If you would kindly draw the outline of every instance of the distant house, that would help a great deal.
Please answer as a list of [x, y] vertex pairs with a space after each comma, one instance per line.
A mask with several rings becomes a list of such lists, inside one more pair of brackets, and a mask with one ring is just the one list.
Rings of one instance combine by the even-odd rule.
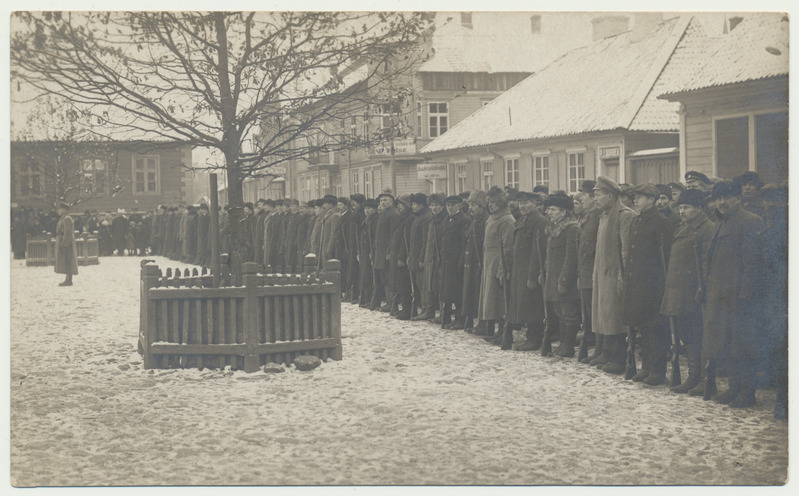
[[[589, 43], [591, 36], [591, 20], [595, 14], [496, 12], [437, 12], [435, 16], [435, 28], [419, 44], [417, 55], [422, 55], [412, 71], [400, 81], [390, 82], [396, 90], [408, 92], [399, 109], [386, 105], [372, 105], [368, 108], [354, 108], [343, 118], [331, 122], [326, 134], [351, 134], [353, 142], [374, 142], [374, 136], [389, 126], [400, 129], [402, 136], [377, 146], [354, 146], [351, 150], [317, 155], [291, 161], [274, 169], [275, 178], [262, 178], [245, 182], [244, 199], [250, 202], [259, 197], [270, 198], [284, 194], [304, 201], [330, 194], [343, 197], [357, 192], [373, 198], [387, 187], [398, 193], [445, 191], [452, 188], [452, 183], [441, 170], [429, 170], [424, 167], [425, 158], [419, 151], [427, 144], [450, 131], [452, 127], [534, 72], [544, 67], [568, 49]], [[349, 76], [356, 88], [359, 74], [366, 75], [363, 67], [352, 67]]]
[[115, 211], [121, 208], [129, 212], [154, 210], [159, 204], [175, 204], [186, 199], [184, 183], [185, 166], [191, 166], [191, 146], [177, 142], [65, 142], [43, 141], [12, 141], [11, 146], [11, 201], [17, 205], [51, 209], [60, 197], [82, 210]]
[[[576, 191], [583, 180], [606, 174], [620, 182], [669, 182], [680, 178], [678, 150], [680, 124], [679, 105], [656, 98], [671, 88], [670, 83], [683, 69], [686, 56], [679, 44], [688, 37], [704, 37], [704, 31], [688, 17], [676, 17], [663, 21], [659, 14], [635, 14], [633, 29], [619, 33], [618, 28], [602, 34], [591, 44], [570, 51], [507, 91], [420, 150], [431, 167], [447, 170], [450, 192], [508, 186], [530, 191], [535, 185], [546, 185], [551, 190]], [[607, 29], [606, 22], [595, 23], [595, 28]], [[620, 21], [614, 15], [611, 24]]]
[[765, 182], [779, 182], [788, 179], [788, 82], [789, 72], [788, 15], [776, 13], [754, 13], [741, 16], [728, 34], [695, 42], [690, 48], [690, 58], [686, 62], [686, 69], [674, 83], [675, 89], [660, 96], [663, 100], [680, 103], [681, 170], [697, 170], [709, 176], [731, 178], [747, 171], [756, 171]]

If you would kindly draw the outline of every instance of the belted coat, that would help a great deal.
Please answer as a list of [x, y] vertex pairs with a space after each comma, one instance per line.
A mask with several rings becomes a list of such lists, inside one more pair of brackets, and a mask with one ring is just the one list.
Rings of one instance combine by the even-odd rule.
[[640, 327], [650, 324], [653, 318], [660, 315], [660, 309], [664, 293], [665, 281], [664, 261], [668, 263], [673, 234], [671, 224], [654, 206], [642, 212], [632, 220], [630, 228], [630, 246], [628, 264], [625, 268], [624, 303], [624, 323], [629, 326]]
[[[531, 213], [522, 216], [515, 222], [514, 227], [512, 249], [512, 257], [506, 260], [510, 266], [505, 272], [511, 271], [508, 317], [508, 321], [515, 324], [528, 323], [543, 321], [543, 308], [542, 289], [538, 283], [538, 277], [542, 272], [546, 249], [546, 236], [545, 231], [549, 221], [535, 209]], [[528, 288], [527, 280], [535, 282], [533, 289]]]
[[716, 225], [709, 247], [706, 278], [706, 302], [703, 315], [704, 323], [702, 358], [720, 358], [729, 352], [733, 357], [748, 355], [752, 349], [751, 345], [757, 338], [757, 328], [754, 318], [762, 301], [759, 297], [762, 286], [762, 259], [760, 234], [765, 224], [761, 218], [738, 205]]
[[676, 231], [672, 242], [668, 267], [664, 294], [660, 309], [660, 314], [673, 316], [694, 314], [700, 310], [700, 303], [696, 301], [696, 295], [700, 282], [700, 275], [707, 272], [707, 254], [715, 226], [701, 210], [695, 218], [681, 224]]
[[76, 251], [76, 245], [74, 237], [74, 225], [72, 217], [66, 214], [59, 219], [56, 226], [55, 247], [55, 272], [61, 274], [69, 274], [74, 275], [78, 274], [78, 267]]
[[[505, 303], [503, 293], [503, 289], [500, 278], [504, 278], [509, 267], [503, 267], [501, 260], [505, 260], [507, 264], [511, 263], [512, 257], [515, 220], [507, 207], [490, 215], [486, 222], [483, 251], [483, 266], [478, 317], [481, 320], [495, 320], [505, 317]], [[503, 284], [508, 284], [507, 279]]]

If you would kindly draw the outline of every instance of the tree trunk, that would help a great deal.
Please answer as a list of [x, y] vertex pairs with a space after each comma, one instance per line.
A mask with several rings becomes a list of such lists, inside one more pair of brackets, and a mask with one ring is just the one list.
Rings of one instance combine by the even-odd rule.
[[237, 165], [234, 161], [228, 158], [226, 167], [227, 171], [228, 185], [229, 223], [230, 244], [229, 247], [229, 259], [232, 283], [237, 286], [242, 284], [242, 279], [243, 263], [246, 262], [245, 235], [242, 220], [244, 219], [242, 177]]

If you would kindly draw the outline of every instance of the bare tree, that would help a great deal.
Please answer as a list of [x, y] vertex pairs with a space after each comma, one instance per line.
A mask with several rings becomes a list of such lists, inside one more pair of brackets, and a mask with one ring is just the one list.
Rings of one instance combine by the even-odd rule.
[[[88, 13], [18, 12], [12, 18], [11, 59], [12, 77], [39, 91], [57, 93], [104, 124], [107, 138], [118, 138], [121, 133], [137, 133], [142, 138], [171, 139], [218, 150], [225, 158], [233, 246], [239, 246], [243, 179], [267, 174], [273, 165], [318, 152], [342, 150], [353, 144], [346, 140], [320, 139], [325, 130], [324, 123], [341, 117], [354, 106], [368, 104], [371, 92], [410, 68], [415, 47], [428, 25], [429, 19], [422, 14], [350, 12], [198, 13], [168, 12]], [[365, 63], [366, 76], [348, 79], [347, 68]], [[239, 265], [242, 253], [231, 253], [234, 267]], [[245, 141], [253, 142], [252, 150], [243, 150]]]
[[38, 195], [46, 206], [53, 207], [62, 202], [73, 206], [95, 199], [114, 195], [125, 187], [119, 183], [117, 171], [119, 149], [107, 141], [93, 136], [90, 123], [73, 109], [64, 106], [64, 100], [47, 95], [37, 99], [31, 110], [26, 116], [26, 124], [16, 127], [14, 148], [19, 167], [11, 172], [15, 175], [15, 180], [26, 193]]

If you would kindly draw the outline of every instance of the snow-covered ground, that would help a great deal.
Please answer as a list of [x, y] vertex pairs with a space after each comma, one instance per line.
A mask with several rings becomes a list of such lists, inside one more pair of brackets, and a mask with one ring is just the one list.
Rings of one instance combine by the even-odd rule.
[[[139, 304], [139, 258], [102, 258], [100, 266], [82, 267], [72, 288], [57, 287], [62, 278], [48, 268], [26, 268], [21, 260], [11, 262], [11, 478], [15, 486], [154, 485], [439, 484], [634, 485], [647, 484], [779, 484], [787, 478], [788, 422], [773, 420], [774, 391], [758, 391], [758, 405], [743, 411], [623, 380], [571, 360], [543, 358], [537, 353], [502, 351], [463, 331], [445, 331], [427, 323], [402, 322], [344, 303], [342, 313], [343, 361], [329, 361], [313, 371], [275, 374], [203, 370], [144, 370], [136, 350]], [[178, 265], [156, 257], [164, 268]]]

